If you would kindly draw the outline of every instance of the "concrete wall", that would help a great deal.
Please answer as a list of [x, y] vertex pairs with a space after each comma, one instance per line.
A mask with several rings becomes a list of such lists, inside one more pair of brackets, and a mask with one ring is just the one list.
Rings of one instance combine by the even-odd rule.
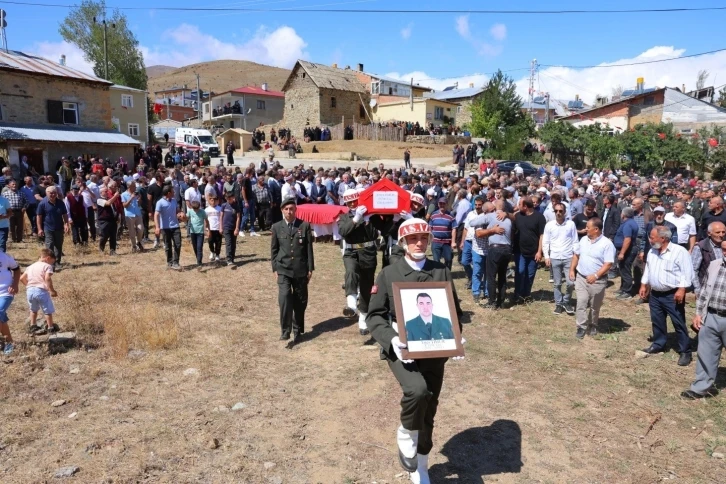
[[304, 70], [298, 66], [291, 75], [292, 80], [285, 94], [284, 117], [284, 125], [288, 127], [297, 138], [302, 139], [303, 131], [306, 125], [317, 126], [321, 124], [320, 113], [320, 96], [317, 87], [311, 79], [306, 75]]
[[376, 110], [374, 119], [378, 122], [397, 121], [411, 122], [413, 123], [417, 122], [422, 126], [428, 126], [431, 122], [436, 126], [443, 125], [443, 119], [434, 119], [436, 107], [442, 107], [444, 116], [454, 119], [454, 123], [458, 124], [457, 113], [457, 106], [446, 102], [431, 99], [421, 100], [414, 100], [414, 108], [412, 112], [410, 102], [406, 101], [382, 105], [379, 105]]
[[457, 144], [468, 144], [472, 142], [472, 138], [468, 136], [440, 135], [433, 136], [429, 135], [423, 135], [421, 136], [406, 136], [405, 142], [409, 143], [432, 144], [440, 144], [442, 145], [446, 144], [450, 145]]
[[3, 121], [13, 123], [25, 123], [54, 125], [48, 123], [48, 110], [47, 101], [52, 100], [78, 103], [78, 113], [79, 126], [88, 128], [111, 129], [111, 109], [109, 91], [109, 87], [103, 84], [39, 75], [34, 75], [18, 72], [10, 72], [4, 69], [0, 74], [0, 103], [3, 113]]
[[[109, 92], [112, 121], [118, 120], [118, 126], [119, 132], [132, 137], [144, 145], [148, 144], [148, 133], [147, 102], [146, 93], [135, 90], [131, 90], [114, 87], [110, 87]], [[122, 106], [122, 95], [129, 95], [133, 97], [132, 107], [124, 109]], [[139, 124], [139, 134], [135, 136], [130, 135], [128, 124]]]
[[[10, 164], [16, 167], [19, 165], [19, 155], [18, 151], [26, 148], [43, 149], [43, 162], [44, 172], [55, 174], [55, 167], [58, 160], [65, 156], [81, 156], [109, 158], [114, 161], [123, 156], [131, 168], [133, 165], [133, 155], [135, 146], [131, 145], [123, 145], [109, 144], [105, 145], [97, 144], [71, 143], [49, 143], [33, 141], [27, 143], [20, 141], [9, 141], [5, 144]], [[13, 168], [15, 173], [17, 168]]]

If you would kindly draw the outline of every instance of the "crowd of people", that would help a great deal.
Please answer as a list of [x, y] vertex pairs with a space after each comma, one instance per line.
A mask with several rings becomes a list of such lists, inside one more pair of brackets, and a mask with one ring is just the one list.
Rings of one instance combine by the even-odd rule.
[[[48, 316], [54, 314], [52, 274], [63, 269], [64, 236], [70, 233], [74, 244], [97, 244], [99, 253], [115, 256], [124, 232], [130, 254], [163, 247], [168, 269], [179, 270], [182, 241], [188, 238], [198, 269], [206, 263], [235, 266], [237, 239], [270, 230], [273, 236], [271, 259], [279, 289], [281, 338], [294, 346], [304, 332], [307, 285], [314, 271], [312, 244], [316, 238], [310, 226], [295, 217], [298, 204], [328, 204], [348, 207], [337, 220], [345, 278], [343, 316], [357, 319], [360, 335], [372, 335], [380, 344], [406, 395], [398, 437], [402, 466], [414, 474], [425, 475], [435, 409], [421, 410], [427, 395], [440, 392], [443, 362], [418, 370], [418, 377], [404, 376], [410, 363], [401, 356], [405, 346], [391, 331], [389, 297], [391, 281], [412, 278], [406, 267], [425, 272], [433, 280], [450, 281], [455, 259], [466, 277], [464, 296], [490, 311], [528, 304], [538, 297], [532, 288], [538, 270], [548, 269], [553, 291], [553, 314], [574, 316], [574, 338], [598, 335], [600, 313], [610, 280], [621, 277], [615, 295], [620, 303], [649, 305], [652, 328], [650, 343], [643, 351], [650, 354], [667, 351], [668, 316], [675, 330], [679, 366], [691, 364], [693, 345], [684, 313], [689, 292], [695, 293], [697, 313], [690, 327], [697, 337], [699, 355], [695, 381], [682, 397], [692, 399], [714, 396], [717, 368], [726, 335], [726, 184], [679, 174], [641, 176], [631, 170], [585, 169], [553, 166], [527, 177], [520, 171], [499, 173], [495, 162], [482, 160], [483, 170], [466, 173], [415, 169], [404, 159], [404, 168], [390, 169], [381, 164], [370, 169], [285, 167], [268, 159], [244, 168], [176, 163], [167, 169], [154, 148], [143, 153], [133, 168], [121, 159], [114, 164], [102, 159], [62, 158], [55, 174], [36, 176], [26, 169], [22, 180], [15, 180], [7, 166], [0, 177], [0, 325], [6, 355], [14, 350], [6, 312], [21, 282], [27, 284], [31, 329], [36, 332], [58, 330], [50, 316], [44, 329], [35, 325], [39, 309]], [[396, 216], [371, 214], [357, 202], [363, 192], [385, 177], [410, 193], [410, 206]], [[8, 252], [26, 236], [26, 217], [31, 236], [45, 245], [37, 262], [22, 272]], [[454, 147], [454, 160], [479, 161], [481, 146]], [[384, 270], [375, 277], [381, 251]], [[415, 386], [414, 396], [406, 389]]]

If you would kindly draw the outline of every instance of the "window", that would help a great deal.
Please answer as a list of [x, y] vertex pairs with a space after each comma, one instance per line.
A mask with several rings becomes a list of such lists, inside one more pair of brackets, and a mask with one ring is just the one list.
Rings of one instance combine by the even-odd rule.
[[331, 108], [336, 108], [337, 106], [337, 101], [336, 97], [331, 97]]
[[457, 109], [457, 113], [462, 113], [462, 106], [458, 106]]
[[78, 108], [77, 103], [71, 103], [63, 102], [63, 124], [78, 124]]
[[654, 105], [655, 103], [655, 97], [653, 96], [648, 96], [643, 99], [643, 105]]
[[139, 136], [139, 124], [128, 123], [128, 132], [129, 136]]
[[439, 120], [443, 119], [444, 113], [444, 108], [442, 107], [434, 107], [434, 118], [435, 120]]
[[127, 108], [133, 108], [133, 95], [123, 94], [121, 96], [121, 106]]
[[379, 94], [380, 90], [380, 83], [378, 82], [372, 82], [371, 85], [371, 94]]
[[257, 109], [260, 110], [264, 110], [266, 109], [265, 105], [265, 101], [263, 100], [257, 100]]
[[360, 104], [359, 109], [359, 117], [363, 119], [367, 118], [367, 114], [364, 106]]

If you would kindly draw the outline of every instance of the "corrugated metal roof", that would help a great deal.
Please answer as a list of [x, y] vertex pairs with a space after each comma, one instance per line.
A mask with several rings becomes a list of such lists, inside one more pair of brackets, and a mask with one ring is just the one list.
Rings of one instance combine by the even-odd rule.
[[[533, 102], [531, 105], [533, 110], [534, 109], [539, 109], [543, 110], [547, 109], [547, 105], [545, 103], [541, 103]], [[528, 110], [530, 107], [530, 102], [526, 101], [522, 103], [521, 109]], [[556, 110], [556, 107], [550, 103], [549, 110], [554, 111]]]
[[[349, 69], [342, 69], [336, 68], [301, 60], [297, 62], [312, 80], [318, 88], [324, 88], [363, 93], [368, 93], [368, 89], [360, 82], [356, 75], [356, 71]], [[296, 70], [295, 68], [282, 89], [285, 90]]]
[[117, 144], [140, 144], [137, 140], [116, 131], [106, 130], [94, 130], [59, 127], [53, 127], [51, 128], [46, 125], [14, 125], [7, 123], [0, 123], [0, 140], [51, 141], [49, 142], [84, 143]]
[[260, 87], [254, 86], [248, 86], [244, 87], [241, 87], [227, 92], [232, 92], [246, 94], [284, 98], [284, 93], [280, 91], [270, 90], [264, 90]]
[[112, 83], [97, 77], [79, 71], [50, 60], [17, 51], [4, 51], [0, 50], [0, 69], [14, 69], [32, 73], [97, 82], [111, 85]]
[[480, 87], [481, 88], [473, 88], [455, 89], [446, 91], [431, 93], [426, 93], [424, 97], [429, 97], [434, 99], [441, 100], [460, 99], [473, 97], [483, 92], [484, 88]]

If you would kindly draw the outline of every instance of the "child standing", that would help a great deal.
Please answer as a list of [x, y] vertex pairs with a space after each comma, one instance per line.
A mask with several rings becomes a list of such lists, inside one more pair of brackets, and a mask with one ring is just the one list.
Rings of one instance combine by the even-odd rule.
[[221, 208], [218, 204], [218, 199], [214, 194], [207, 199], [209, 203], [205, 210], [206, 214], [205, 227], [206, 225], [206, 232], [210, 253], [210, 261], [220, 262], [219, 256], [221, 251], [221, 243], [222, 239], [220, 222], [221, 216]]
[[191, 241], [194, 252], [196, 256], [198, 269], [202, 269], [204, 230], [205, 222], [207, 215], [205, 211], [200, 208], [201, 204], [199, 200], [195, 200], [190, 203], [191, 208], [187, 213]]
[[20, 278], [20, 269], [17, 263], [12, 256], [4, 252], [0, 252], [0, 333], [4, 339], [4, 348], [3, 352], [6, 357], [11, 354], [14, 348], [13, 339], [9, 329], [7, 312], [18, 290], [18, 282]]
[[[37, 335], [45, 334], [49, 332], [53, 333], [58, 331], [58, 326], [53, 323], [53, 317], [55, 310], [52, 298], [58, 296], [52, 284], [53, 265], [55, 262], [55, 255], [50, 249], [44, 248], [40, 252], [40, 257], [38, 261], [27, 267], [24, 273], [20, 276], [20, 280], [27, 288], [27, 299], [30, 309], [30, 331]], [[39, 328], [36, 323], [39, 309], [42, 309], [47, 323], [46, 328]]]
[[220, 224], [222, 226], [226, 249], [226, 262], [228, 266], [233, 266], [236, 252], [237, 237], [239, 233], [239, 226], [241, 218], [241, 214], [234, 193], [226, 193], [227, 202], [222, 206]]

